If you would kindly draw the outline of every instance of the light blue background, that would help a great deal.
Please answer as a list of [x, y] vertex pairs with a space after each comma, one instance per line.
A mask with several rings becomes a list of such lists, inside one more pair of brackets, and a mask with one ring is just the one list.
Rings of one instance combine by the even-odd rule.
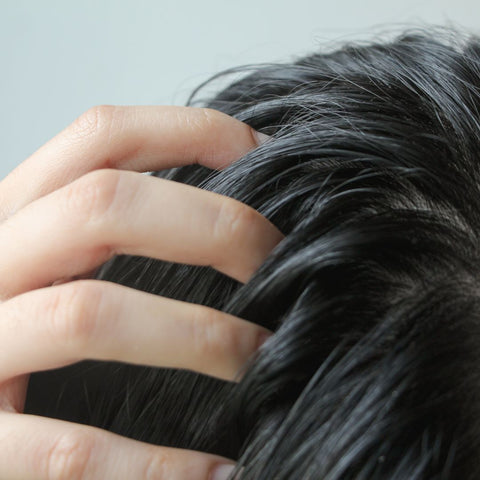
[[473, 0], [422, 1], [418, 0], [379, 1], [247, 0], [239, 1], [155, 0], [0, 0], [0, 104], [0, 179], [89, 107], [99, 104], [184, 104], [192, 89], [212, 74], [229, 67], [247, 63], [290, 60], [295, 56], [312, 52], [321, 44], [334, 39], [366, 39], [385, 31], [392, 23], [398, 31], [405, 24], [421, 24], [425, 22], [461, 26], [476, 34], [480, 29], [480, 2]]

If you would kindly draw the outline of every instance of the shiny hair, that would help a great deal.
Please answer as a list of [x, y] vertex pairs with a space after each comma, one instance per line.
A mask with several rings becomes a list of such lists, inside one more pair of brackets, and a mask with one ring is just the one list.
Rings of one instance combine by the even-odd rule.
[[[152, 174], [227, 195], [254, 207], [287, 235], [245, 285], [209, 268], [125, 255], [114, 257], [101, 268], [97, 277], [159, 295], [213, 307], [274, 330], [275, 334], [251, 359], [239, 384], [185, 370], [165, 369], [92, 361], [32, 375], [26, 411], [102, 427], [145, 442], [204, 451], [235, 459], [242, 480], [354, 480], [478, 479], [480, 475], [480, 245], [480, 39], [455, 30], [409, 29], [393, 39], [362, 44], [349, 43], [290, 62], [252, 66], [227, 72], [245, 73], [209, 100], [197, 100], [199, 89], [188, 103], [222, 110], [273, 138], [220, 172], [194, 164]], [[47, 381], [50, 400], [41, 398]]]

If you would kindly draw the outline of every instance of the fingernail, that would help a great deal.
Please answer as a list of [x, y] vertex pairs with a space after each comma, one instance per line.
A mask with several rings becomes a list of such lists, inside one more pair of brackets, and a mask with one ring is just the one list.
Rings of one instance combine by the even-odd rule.
[[259, 335], [257, 343], [257, 350], [265, 343], [267, 339], [273, 336], [273, 333], [265, 332], [263, 332], [259, 334]]
[[210, 480], [227, 480], [234, 469], [235, 468], [235, 464], [221, 464], [214, 470]]
[[255, 135], [257, 139], [257, 142], [259, 146], [263, 144], [272, 138], [272, 137], [262, 133], [255, 130], [254, 131]]

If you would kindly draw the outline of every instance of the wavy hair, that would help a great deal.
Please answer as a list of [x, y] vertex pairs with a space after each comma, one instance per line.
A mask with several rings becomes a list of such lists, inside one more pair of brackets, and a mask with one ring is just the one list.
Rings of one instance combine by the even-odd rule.
[[135, 439], [161, 445], [199, 450], [236, 459], [241, 480], [363, 480], [478, 479], [480, 475], [480, 267], [479, 247], [480, 215], [480, 39], [454, 30], [408, 29], [393, 39], [362, 44], [349, 43], [289, 62], [245, 67], [244, 74], [209, 100], [197, 100], [197, 90], [188, 103], [222, 110], [273, 138], [220, 172], [196, 165], [156, 172], [152, 174], [232, 197], [257, 209], [286, 235], [247, 284], [242, 284], [210, 268], [124, 255], [113, 258], [100, 269], [97, 277], [159, 295], [213, 307], [266, 327], [276, 332], [251, 359], [239, 384], [184, 370], [150, 368], [111, 362], [86, 361], [54, 371], [32, 374], [25, 411], [98, 426]]

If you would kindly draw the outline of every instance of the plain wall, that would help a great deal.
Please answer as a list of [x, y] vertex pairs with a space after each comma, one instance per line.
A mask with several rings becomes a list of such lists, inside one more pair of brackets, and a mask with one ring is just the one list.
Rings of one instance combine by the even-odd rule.
[[446, 24], [463, 27], [474, 33], [480, 30], [480, 2], [473, 0], [400, 0], [396, 2], [359, 0], [327, 2], [308, 0], [218, 0], [201, 2], [197, 0], [56, 0], [0, 0], [0, 132], [0, 179], [89, 107], [99, 104], [184, 104], [192, 89], [211, 75], [226, 68], [249, 63], [283, 61], [317, 50], [321, 44], [334, 39], [346, 40], [365, 39], [391, 28], [398, 30], [407, 25], [420, 25], [425, 23]]

